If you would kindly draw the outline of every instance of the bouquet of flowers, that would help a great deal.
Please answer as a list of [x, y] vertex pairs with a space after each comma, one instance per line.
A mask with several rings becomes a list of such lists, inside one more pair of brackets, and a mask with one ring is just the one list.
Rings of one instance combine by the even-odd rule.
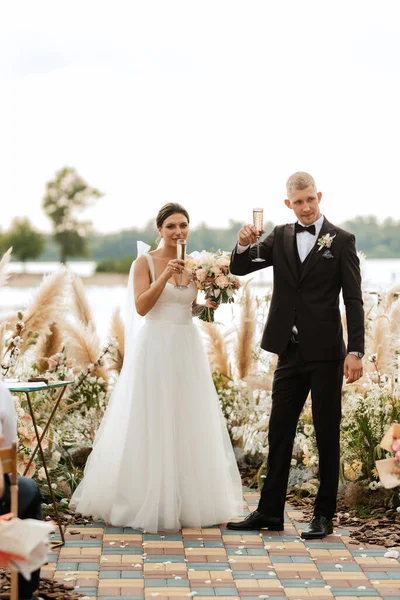
[[376, 465], [381, 482], [384, 487], [389, 489], [400, 485], [400, 424], [394, 423], [386, 433], [380, 444], [380, 447], [389, 452], [393, 452], [394, 456], [390, 458], [376, 461]]
[[[240, 282], [238, 278], [230, 273], [229, 267], [230, 263], [230, 254], [219, 250], [214, 253], [210, 251], [195, 252], [188, 257], [187, 267], [198, 289], [204, 292], [206, 298], [221, 303], [230, 303], [234, 302], [233, 296], [240, 287]], [[208, 322], [214, 322], [214, 309], [205, 307], [199, 317], [202, 320]]]

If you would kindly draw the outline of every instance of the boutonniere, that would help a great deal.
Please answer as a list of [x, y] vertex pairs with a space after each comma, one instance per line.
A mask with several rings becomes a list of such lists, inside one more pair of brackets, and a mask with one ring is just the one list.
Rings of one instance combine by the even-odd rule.
[[322, 250], [324, 248], [330, 248], [332, 244], [333, 239], [336, 237], [336, 234], [332, 236], [329, 234], [327, 234], [320, 237], [317, 242], [318, 246], [319, 246], [318, 251]]

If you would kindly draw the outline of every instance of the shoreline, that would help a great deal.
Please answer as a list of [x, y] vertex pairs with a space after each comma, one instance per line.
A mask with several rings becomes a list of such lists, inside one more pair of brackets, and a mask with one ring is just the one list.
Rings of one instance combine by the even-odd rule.
[[[103, 287], [121, 286], [126, 287], [128, 282], [129, 274], [109, 273], [95, 273], [89, 276], [78, 275], [86, 287], [96, 286]], [[40, 285], [45, 275], [41, 273], [10, 273], [9, 279], [3, 287], [14, 288], [34, 288]], [[252, 287], [271, 287], [271, 282], [257, 281], [252, 281]]]
[[[80, 275], [80, 277], [85, 286], [126, 286], [128, 281], [128, 274], [110, 273], [95, 273], [90, 276], [84, 276]], [[40, 273], [37, 274], [33, 273], [10, 273], [10, 277], [4, 287], [23, 288], [37, 287], [42, 282], [44, 275]]]

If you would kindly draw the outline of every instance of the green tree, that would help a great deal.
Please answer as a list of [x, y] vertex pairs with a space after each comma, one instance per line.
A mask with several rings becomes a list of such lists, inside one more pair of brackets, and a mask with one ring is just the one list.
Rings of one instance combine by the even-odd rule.
[[55, 179], [46, 184], [46, 194], [43, 200], [43, 208], [53, 224], [54, 238], [59, 247], [59, 257], [61, 263], [65, 263], [68, 257], [88, 256], [88, 251], [86, 236], [90, 229], [91, 224], [87, 221], [81, 221], [77, 219], [76, 213], [83, 211], [102, 195], [100, 191], [88, 185], [84, 179], [80, 177], [73, 167], [64, 167], [56, 173]]
[[37, 259], [42, 253], [45, 246], [45, 239], [43, 235], [33, 228], [30, 222], [27, 218], [15, 218], [12, 223], [9, 230], [4, 235], [4, 239], [3, 243], [4, 247], [13, 247], [13, 255], [17, 257], [20, 261], [24, 263], [29, 259]]

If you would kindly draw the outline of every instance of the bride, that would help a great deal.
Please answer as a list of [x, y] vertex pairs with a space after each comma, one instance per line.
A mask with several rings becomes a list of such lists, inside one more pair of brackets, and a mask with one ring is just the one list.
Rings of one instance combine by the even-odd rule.
[[[162, 241], [157, 250], [138, 257], [132, 266], [128, 286], [128, 296], [131, 300], [131, 313], [127, 320], [124, 364], [86, 466], [83, 480], [73, 495], [71, 503], [77, 512], [119, 526], [139, 528], [149, 532], [187, 527], [211, 526], [226, 521], [242, 512], [242, 493], [240, 476], [198, 329], [191, 318], [203, 308], [196, 304], [196, 285], [188, 280], [183, 261], [176, 259], [177, 239], [189, 237], [189, 214], [180, 204], [170, 203], [160, 209], [156, 222]], [[145, 316], [145, 322], [135, 334], [138, 315]], [[175, 289], [181, 272], [186, 289]], [[206, 305], [215, 309], [215, 304], [208, 300]]]

